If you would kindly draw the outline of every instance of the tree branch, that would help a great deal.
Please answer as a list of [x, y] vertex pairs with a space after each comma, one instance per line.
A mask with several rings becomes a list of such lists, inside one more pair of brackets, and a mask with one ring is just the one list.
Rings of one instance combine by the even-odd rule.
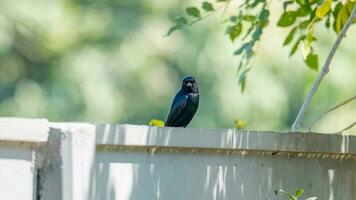
[[308, 128], [309, 130], [310, 131], [312, 127], [322, 119], [328, 114], [333, 111], [352, 101], [356, 99], [356, 95], [352, 97], [331, 108], [327, 110], [323, 113], [314, 121], [310, 124]]
[[306, 111], [312, 99], [320, 84], [324, 77], [329, 71], [329, 67], [334, 55], [342, 40], [356, 15], [356, 6], [354, 6], [354, 7], [351, 14], [346, 23], [342, 29], [331, 49], [322, 69], [312, 87], [304, 101], [296, 118], [292, 126], [292, 131], [297, 131], [300, 127]]
[[338, 134], [341, 134], [345, 131], [350, 129], [356, 125], [356, 121], [354, 121], [354, 122], [345, 128], [338, 132]]
[[223, 9], [225, 10], [221, 13], [223, 14], [227, 8], [230, 2], [230, 0], [227, 2], [226, 2], [224, 6], [219, 7], [211, 12], [210, 12], [206, 15], [199, 18], [187, 24], [192, 25], [201, 21], [216, 13], [218, 13], [216, 12], [222, 9]]

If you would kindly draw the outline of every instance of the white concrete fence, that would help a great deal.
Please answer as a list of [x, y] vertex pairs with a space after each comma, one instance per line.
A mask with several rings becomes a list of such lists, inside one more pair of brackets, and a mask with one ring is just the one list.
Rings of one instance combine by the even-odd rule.
[[287, 133], [226, 130], [213, 129], [165, 128], [131, 125], [96, 125], [85, 123], [51, 123], [43, 119], [0, 118], [0, 200], [125, 200], [129, 199], [142, 200], [198, 200], [223, 199], [246, 200], [276, 200], [288, 199], [280, 194], [280, 189], [292, 192], [300, 187], [305, 189], [305, 197], [317, 196], [319, 200], [356, 200], [356, 138], [352, 136], [330, 135], [311, 133]]

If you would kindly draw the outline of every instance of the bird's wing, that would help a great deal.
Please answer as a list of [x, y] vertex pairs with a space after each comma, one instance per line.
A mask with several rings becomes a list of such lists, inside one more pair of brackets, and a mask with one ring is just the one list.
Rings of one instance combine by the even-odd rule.
[[188, 98], [188, 96], [187, 95], [177, 94], [173, 101], [169, 115], [166, 122], [166, 126], [168, 126], [173, 125], [176, 120], [178, 116], [182, 114], [182, 112], [186, 106]]

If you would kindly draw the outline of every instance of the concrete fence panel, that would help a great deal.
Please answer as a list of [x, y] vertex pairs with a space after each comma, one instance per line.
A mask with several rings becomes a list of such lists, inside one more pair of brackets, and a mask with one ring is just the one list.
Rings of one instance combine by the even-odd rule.
[[0, 199], [9, 200], [23, 200], [28, 199], [33, 200], [37, 199], [37, 168], [36, 164], [37, 160], [37, 150], [39, 147], [47, 142], [48, 132], [48, 124], [47, 120], [33, 120], [23, 119], [1, 118], [0, 123]]
[[238, 131], [230, 129], [163, 128], [132, 125], [98, 125], [86, 123], [49, 123], [45, 120], [36, 120], [9, 118], [0, 119], [0, 178], [0, 199], [85, 200], [167, 199], [171, 200], [194, 199], [203, 199], [276, 200], [288, 199], [280, 194], [281, 189], [292, 192], [299, 188], [305, 188], [305, 197], [316, 196], [321, 200], [356, 200], [356, 145], [355, 136], [321, 134], [317, 133], [290, 133], [247, 131]]

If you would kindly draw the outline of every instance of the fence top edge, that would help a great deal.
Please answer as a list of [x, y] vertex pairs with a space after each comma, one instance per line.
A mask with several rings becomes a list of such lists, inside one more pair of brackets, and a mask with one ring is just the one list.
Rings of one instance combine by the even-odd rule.
[[37, 143], [42, 143], [47, 141], [49, 128], [48, 121], [47, 119], [31, 119], [25, 118], [5, 117], [0, 117], [0, 141], [17, 141]]
[[237, 150], [242, 149], [249, 150], [309, 152], [343, 153], [356, 154], [356, 137], [349, 135], [341, 135], [307, 132], [288, 132], [266, 131], [254, 131], [230, 129], [190, 128], [155, 127], [143, 125], [117, 124], [107, 124], [55, 122], [50, 122], [46, 119], [36, 119], [14, 118], [0, 118], [0, 141], [17, 141], [35, 143], [43, 143], [47, 142], [50, 129], [54, 129], [67, 130], [66, 134], [79, 131], [84, 134], [89, 131], [95, 138], [96, 145], [139, 146], [147, 147], [154, 146], [172, 148], [178, 147], [216, 149], [228, 149]]
[[103, 145], [132, 146], [145, 146], [174, 147], [200, 148], [223, 149], [229, 149], [233, 150], [242, 149], [249, 150], [307, 152], [347, 153], [356, 154], [356, 137], [348, 135], [341, 135], [307, 132], [287, 132], [265, 131], [253, 131], [229, 129], [184, 128], [155, 127], [142, 125], [134, 125], [96, 124], [96, 145]]

